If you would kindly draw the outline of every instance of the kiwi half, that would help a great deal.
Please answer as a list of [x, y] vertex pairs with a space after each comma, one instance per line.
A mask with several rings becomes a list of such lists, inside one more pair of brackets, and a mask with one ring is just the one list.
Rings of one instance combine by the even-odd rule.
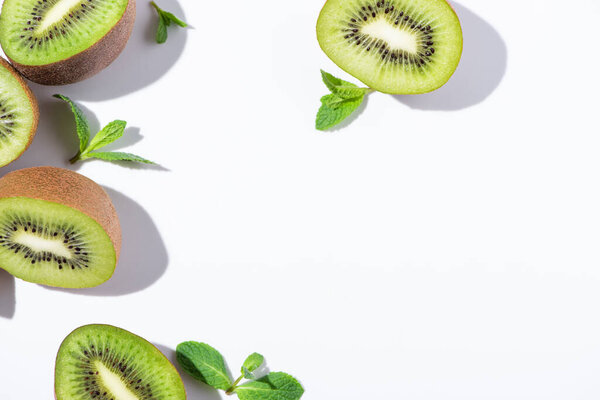
[[135, 0], [4, 0], [0, 17], [0, 43], [5, 53], [13, 65], [27, 78], [38, 83], [50, 85], [58, 85], [72, 83], [91, 77], [109, 65], [123, 50], [131, 33], [135, 18]]
[[317, 25], [317, 33], [319, 44], [328, 57], [341, 68], [377, 91], [393, 94], [418, 94], [432, 91], [444, 85], [450, 78], [458, 66], [462, 52], [462, 32], [459, 20], [451, 6], [444, 0], [328, 0], [320, 14]]
[[12, 172], [0, 179], [0, 267], [16, 277], [27, 281], [51, 286], [69, 288], [81, 288], [98, 286], [106, 281], [113, 275], [121, 246], [121, 232], [118, 217], [109, 197], [101, 187], [91, 180], [75, 172], [55, 167], [35, 167]]
[[186, 394], [181, 378], [175, 368], [157, 348], [144, 339], [125, 330], [110, 325], [87, 325], [77, 329], [67, 336], [61, 345], [57, 356], [55, 372], [55, 392], [57, 400], [186, 400]]
[[34, 95], [23, 79], [7, 61], [0, 57], [0, 167], [4, 166], [8, 164], [21, 156], [31, 143], [36, 132], [39, 119], [39, 114], [38, 105]]

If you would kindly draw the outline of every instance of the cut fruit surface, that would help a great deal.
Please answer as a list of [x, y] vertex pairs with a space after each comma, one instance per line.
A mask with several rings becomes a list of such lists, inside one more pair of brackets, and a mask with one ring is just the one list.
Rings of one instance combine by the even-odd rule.
[[186, 396], [183, 384], [177, 371], [164, 355], [154, 346], [142, 338], [122, 329], [107, 325], [86, 325], [69, 334], [61, 345], [57, 356], [55, 374], [56, 400], [185, 400]]
[[18, 63], [29, 65], [42, 65], [57, 62], [75, 55], [87, 49], [97, 42], [110, 31], [122, 17], [129, 1], [127, 0], [5, 0], [0, 18], [0, 40], [8, 57]]
[[430, 92], [444, 85], [450, 78], [458, 66], [462, 52], [462, 30], [457, 16], [448, 3], [444, 0], [328, 0], [320, 14], [317, 25], [317, 34], [319, 43], [324, 52], [341, 68], [366, 84], [371, 88], [385, 93], [398, 94], [416, 94]]
[[4, 59], [0, 58], [0, 166], [5, 166], [19, 157], [27, 148], [31, 142], [35, 134], [37, 127], [39, 114], [37, 102], [33, 94], [25, 82], [12, 67]]
[[29, 79], [45, 84], [65, 84], [84, 79], [98, 72], [112, 62], [124, 48], [132, 29], [135, 16], [135, 0], [4, 0], [0, 17], [0, 42], [5, 53], [16, 68]]
[[79, 211], [60, 204], [37, 199], [23, 198], [0, 198], [0, 267], [17, 277], [26, 281], [61, 287], [93, 287], [108, 280], [113, 274], [116, 263], [115, 250], [109, 237], [99, 224], [90, 217]]
[[107, 194], [94, 182], [72, 171], [50, 167], [39, 167], [15, 171], [0, 179], [0, 267], [18, 278], [31, 282], [52, 286], [70, 288], [81, 288], [98, 286], [106, 281], [113, 275], [120, 250], [121, 234], [117, 215]]

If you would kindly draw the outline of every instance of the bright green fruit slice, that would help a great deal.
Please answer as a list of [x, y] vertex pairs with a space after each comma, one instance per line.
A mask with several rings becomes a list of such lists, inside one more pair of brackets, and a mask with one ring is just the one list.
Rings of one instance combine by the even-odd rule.
[[121, 245], [121, 230], [117, 214], [109, 197], [101, 187], [91, 180], [73, 171], [52, 167], [35, 167], [11, 172], [0, 179], [0, 267], [17, 277], [30, 282], [65, 288], [81, 288], [98, 286], [109, 279], [114, 272]]
[[0, 17], [0, 40], [6, 54], [12, 61], [26, 65], [41, 65], [54, 63], [73, 56], [84, 51], [102, 39], [117, 23], [123, 15], [128, 4], [128, 0], [5, 0]]
[[37, 128], [39, 114], [37, 102], [33, 94], [25, 82], [18, 74], [4, 59], [0, 58], [0, 166], [6, 165], [18, 158], [27, 148], [33, 139]]
[[183, 384], [177, 371], [164, 355], [154, 346], [142, 338], [122, 329], [107, 325], [89, 325], [78, 328], [67, 337], [60, 347], [56, 361], [55, 378], [55, 391], [57, 400], [185, 400], [186, 396]]
[[449, 4], [444, 0], [328, 0], [320, 14], [317, 25], [318, 40], [323, 51], [341, 68], [374, 89], [382, 92], [394, 94], [418, 94], [432, 91], [444, 85], [450, 78], [458, 66], [462, 52], [462, 32], [459, 19]]
[[0, 198], [0, 266], [18, 278], [31, 282], [60, 287], [79, 288], [96, 286], [108, 280], [115, 270], [116, 258], [114, 247], [109, 237], [99, 224], [86, 214], [61, 204], [30, 198]]

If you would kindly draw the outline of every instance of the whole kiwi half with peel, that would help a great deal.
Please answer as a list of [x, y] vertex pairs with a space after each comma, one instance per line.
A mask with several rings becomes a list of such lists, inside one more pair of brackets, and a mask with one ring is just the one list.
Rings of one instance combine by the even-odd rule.
[[113, 326], [96, 324], [80, 327], [67, 336], [61, 345], [56, 359], [55, 376], [55, 394], [57, 400], [186, 400], [186, 395], [183, 383], [176, 369], [164, 355], [153, 345], [144, 339], [125, 330]]
[[328, 0], [321, 11], [317, 25], [317, 35], [320, 46], [330, 59], [341, 68], [377, 91], [393, 94], [419, 94], [432, 91], [444, 85], [454, 73], [460, 61], [463, 46], [462, 31], [458, 17], [446, 0]]
[[6, 55], [17, 70], [28, 79], [41, 84], [50, 85], [59, 85], [72, 83], [89, 78], [108, 66], [124, 49], [133, 28], [135, 17], [135, 0], [4, 0], [0, 17], [0, 43]]
[[121, 229], [115, 209], [107, 193], [97, 184], [84, 176], [69, 170], [52, 167], [34, 167], [11, 172], [0, 179], [0, 267], [16, 277], [30, 282], [65, 288], [83, 288], [97, 286], [105, 282], [113, 275], [121, 247]]
[[27, 84], [14, 68], [0, 56], [0, 167], [8, 164], [22, 155], [32, 141], [37, 129], [39, 118], [38, 102]]

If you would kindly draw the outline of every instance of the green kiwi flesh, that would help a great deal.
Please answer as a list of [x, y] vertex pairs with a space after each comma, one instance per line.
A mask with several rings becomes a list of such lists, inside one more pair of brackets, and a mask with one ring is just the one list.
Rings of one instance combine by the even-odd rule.
[[111, 240], [101, 225], [88, 215], [76, 209], [57, 203], [44, 200], [22, 197], [0, 198], [0, 267], [17, 277], [26, 281], [57, 287], [74, 288], [94, 287], [108, 280], [114, 273], [117, 257]]
[[0, 42], [5, 53], [16, 69], [29, 79], [42, 84], [61, 84], [72, 83], [86, 78], [98, 72], [112, 62], [124, 48], [132, 29], [135, 16], [135, 0], [4, 0], [0, 17]]
[[181, 378], [175, 368], [157, 348], [144, 339], [125, 330], [110, 325], [87, 325], [77, 329], [67, 336], [61, 345], [56, 359], [55, 376], [55, 392], [57, 400], [186, 400], [186, 395]]
[[31, 142], [36, 131], [38, 122], [38, 107], [36, 99], [24, 81], [18, 74], [4, 59], [0, 59], [0, 167], [8, 164], [18, 158], [27, 148]]
[[317, 33], [319, 44], [328, 57], [341, 68], [377, 91], [393, 94], [417, 94], [430, 92], [444, 85], [454, 73], [459, 63], [462, 52], [462, 32], [459, 20], [455, 12], [445, 0], [328, 0], [320, 14], [317, 25]]

